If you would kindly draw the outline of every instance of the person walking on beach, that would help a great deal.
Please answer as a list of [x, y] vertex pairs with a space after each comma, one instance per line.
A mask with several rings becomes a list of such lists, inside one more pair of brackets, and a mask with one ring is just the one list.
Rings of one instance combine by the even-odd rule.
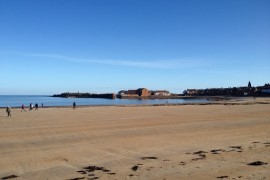
[[8, 117], [11, 117], [11, 107], [9, 105], [6, 109], [6, 110]]
[[33, 104], [31, 103], [30, 102], [29, 110], [31, 111], [33, 108]]
[[36, 102], [35, 106], [35, 110], [38, 110], [38, 104]]
[[26, 112], [25, 107], [25, 105], [23, 103], [21, 107], [21, 112], [24, 111]]
[[76, 104], [77, 103], [73, 102], [73, 109], [76, 109]]

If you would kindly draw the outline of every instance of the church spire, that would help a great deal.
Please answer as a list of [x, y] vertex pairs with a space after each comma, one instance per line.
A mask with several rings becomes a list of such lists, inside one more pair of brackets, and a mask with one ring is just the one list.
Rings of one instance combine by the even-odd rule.
[[251, 86], [251, 82], [249, 80], [248, 87], [249, 88], [253, 87]]

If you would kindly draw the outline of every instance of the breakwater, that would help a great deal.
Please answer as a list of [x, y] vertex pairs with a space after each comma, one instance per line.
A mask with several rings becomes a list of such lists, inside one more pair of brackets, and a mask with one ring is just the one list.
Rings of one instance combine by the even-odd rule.
[[63, 94], [58, 94], [51, 96], [54, 97], [69, 98], [100, 98], [111, 99], [115, 99], [116, 97], [117, 96], [113, 93], [98, 94], [84, 93], [61, 93]]

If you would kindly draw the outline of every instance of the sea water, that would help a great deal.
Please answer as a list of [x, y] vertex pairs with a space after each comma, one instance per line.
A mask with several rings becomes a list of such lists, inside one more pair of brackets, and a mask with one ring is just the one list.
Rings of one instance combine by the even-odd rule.
[[53, 106], [72, 106], [73, 102], [76, 102], [77, 106], [81, 106], [79, 105], [86, 106], [91, 106], [114, 105], [147, 105], [170, 104], [176, 104], [197, 103], [201, 103], [208, 102], [208, 100], [204, 99], [141, 99], [143, 100], [137, 99], [114, 99], [92, 98], [68, 98], [52, 97], [44, 95], [0, 95], [0, 107], [5, 107], [9, 106], [14, 107], [21, 107], [22, 103], [26, 106], [30, 106], [30, 103], [34, 104], [38, 103], [40, 107], [43, 104], [44, 107]]

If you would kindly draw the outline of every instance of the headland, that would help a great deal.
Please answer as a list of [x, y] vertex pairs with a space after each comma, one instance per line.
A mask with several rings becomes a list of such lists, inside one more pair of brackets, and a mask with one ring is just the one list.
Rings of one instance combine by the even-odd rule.
[[86, 93], [75, 93], [65, 92], [67, 93], [56, 94], [51, 97], [55, 97], [70, 98], [100, 98], [111, 99], [115, 99], [116, 97], [117, 96], [113, 93], [96, 94]]

